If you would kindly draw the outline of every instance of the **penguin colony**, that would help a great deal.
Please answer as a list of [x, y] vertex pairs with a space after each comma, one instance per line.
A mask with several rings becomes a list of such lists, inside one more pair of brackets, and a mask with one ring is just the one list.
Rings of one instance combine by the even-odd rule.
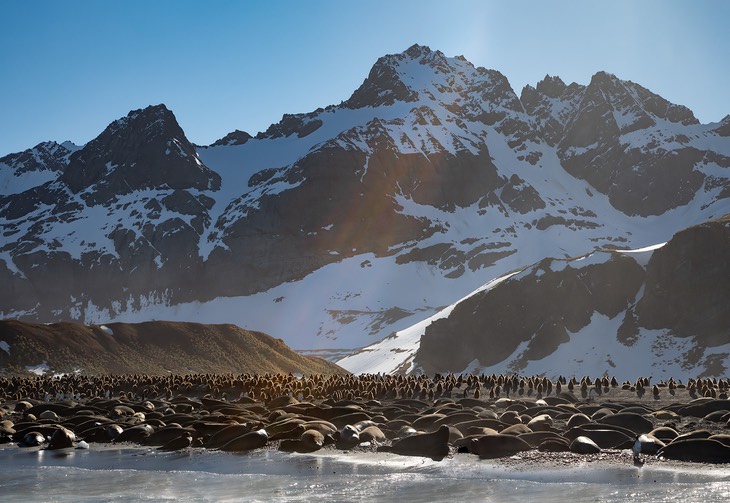
[[671, 379], [652, 384], [650, 377], [620, 383], [616, 378], [559, 378], [554, 381], [541, 376], [452, 374], [427, 376], [355, 375], [229, 374], [156, 375], [0, 377], [0, 443], [15, 444], [21, 448], [56, 449], [87, 448], [96, 443], [130, 443], [167, 450], [206, 448], [238, 453], [263, 448], [310, 453], [322, 449], [365, 449], [436, 459], [467, 453], [484, 458], [503, 458], [526, 452], [555, 453], [577, 456], [600, 454], [631, 458], [638, 464], [650, 459], [730, 463], [730, 383], [728, 379], [692, 379], [685, 383]]

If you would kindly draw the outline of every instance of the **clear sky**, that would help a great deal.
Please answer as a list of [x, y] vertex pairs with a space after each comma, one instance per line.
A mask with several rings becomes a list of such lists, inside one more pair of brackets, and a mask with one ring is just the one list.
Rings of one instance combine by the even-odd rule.
[[474, 64], [503, 72], [518, 95], [524, 84], [534, 85], [547, 74], [560, 76], [564, 81], [587, 84], [594, 73], [603, 70], [640, 84], [671, 101], [690, 107], [701, 122], [717, 122], [730, 112], [730, 1], [629, 0], [531, 1], [408, 0], [324, 1], [52, 0], [0, 0], [0, 156], [28, 148], [48, 139], [83, 144], [97, 136], [109, 123], [135, 109], [162, 102], [172, 110], [191, 141], [205, 146], [237, 128], [256, 135], [287, 113], [306, 112], [345, 100], [360, 85], [379, 56], [401, 52], [416, 42], [442, 51], [446, 56], [463, 55]]

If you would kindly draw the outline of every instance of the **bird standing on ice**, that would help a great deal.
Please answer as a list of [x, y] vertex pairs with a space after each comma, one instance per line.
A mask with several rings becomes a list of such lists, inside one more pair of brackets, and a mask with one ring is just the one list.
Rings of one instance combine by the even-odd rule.
[[640, 457], [640, 455], [642, 448], [642, 444], [639, 436], [637, 436], [634, 443], [632, 447], [634, 466], [641, 466], [644, 464]]

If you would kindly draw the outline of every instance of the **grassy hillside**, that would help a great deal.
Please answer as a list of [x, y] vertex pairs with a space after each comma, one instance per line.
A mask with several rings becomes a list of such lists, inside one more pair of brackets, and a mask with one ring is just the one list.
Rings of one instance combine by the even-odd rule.
[[114, 323], [103, 326], [74, 323], [37, 324], [12, 320], [0, 321], [0, 372], [8, 374], [28, 374], [31, 368], [47, 369], [47, 373], [120, 374], [138, 373], [155, 374], [180, 373], [254, 373], [279, 372], [336, 374], [348, 372], [334, 364], [318, 358], [304, 356], [292, 350], [283, 341], [259, 332], [250, 331], [231, 324], [215, 325], [192, 323], [157, 321], [134, 324]]

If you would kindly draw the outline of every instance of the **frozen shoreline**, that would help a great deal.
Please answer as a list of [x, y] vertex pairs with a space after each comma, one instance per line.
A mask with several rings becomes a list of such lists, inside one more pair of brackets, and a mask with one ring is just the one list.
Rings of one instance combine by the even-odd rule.
[[227, 453], [202, 449], [168, 452], [146, 447], [93, 445], [89, 448], [57, 451], [20, 448], [6, 445], [0, 448], [0, 485], [4, 499], [30, 501], [243, 501], [310, 501], [315, 496], [321, 501], [397, 500], [405, 496], [410, 501], [454, 500], [483, 493], [488, 501], [509, 501], [539, 496], [542, 502], [563, 500], [568, 494], [573, 501], [621, 501], [630, 495], [646, 495], [633, 501], [685, 500], [720, 501], [730, 493], [730, 472], [725, 465], [663, 461], [649, 458], [643, 467], [634, 467], [629, 450], [603, 455], [564, 455], [560, 464], [551, 456], [542, 456], [537, 452], [495, 460], [482, 460], [470, 454], [456, 454], [439, 462], [419, 457], [407, 457], [377, 452], [322, 450], [312, 454], [287, 453], [266, 449], [243, 453]]

